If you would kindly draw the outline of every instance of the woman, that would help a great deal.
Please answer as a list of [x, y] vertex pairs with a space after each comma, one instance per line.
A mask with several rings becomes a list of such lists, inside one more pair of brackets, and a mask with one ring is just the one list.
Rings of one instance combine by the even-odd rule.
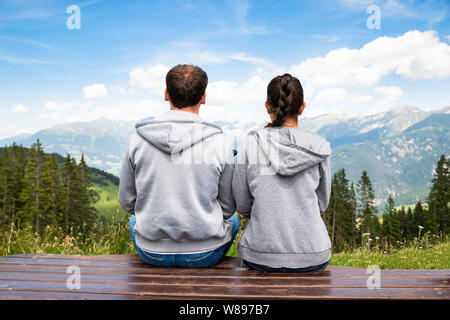
[[273, 79], [268, 86], [266, 108], [272, 121], [266, 127], [250, 132], [245, 139], [239, 152], [233, 178], [233, 194], [235, 198], [238, 212], [242, 215], [250, 218], [238, 245], [239, 254], [249, 268], [268, 271], [291, 272], [322, 270], [326, 268], [331, 257], [331, 245], [327, 230], [321, 217], [328, 205], [331, 187], [330, 172], [330, 157], [331, 151], [329, 143], [321, 137], [298, 128], [298, 118], [303, 112], [306, 105], [303, 99], [303, 90], [299, 80], [288, 73]]

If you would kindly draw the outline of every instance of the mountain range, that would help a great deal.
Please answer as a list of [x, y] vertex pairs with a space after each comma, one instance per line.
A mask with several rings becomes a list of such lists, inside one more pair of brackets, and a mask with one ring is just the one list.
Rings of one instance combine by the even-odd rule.
[[[352, 116], [333, 114], [327, 114], [312, 118], [301, 118], [299, 125], [304, 130], [316, 133], [329, 141], [332, 147], [332, 172], [345, 168], [348, 178], [356, 184], [363, 170], [367, 170], [376, 191], [377, 202], [381, 203], [391, 194], [398, 204], [410, 204], [424, 199], [428, 192], [435, 166], [441, 154], [449, 155], [450, 135], [450, 107], [426, 112], [415, 107], [403, 106], [380, 113], [363, 116]], [[134, 132], [135, 122], [111, 120], [103, 118], [89, 122], [66, 123], [31, 134], [21, 135], [0, 140], [0, 145], [9, 145], [14, 142], [28, 147], [39, 138], [46, 152], [64, 155], [68, 153], [77, 158], [84, 154], [88, 165], [118, 175], [120, 171], [122, 156], [127, 147], [130, 135]], [[228, 136], [236, 138], [238, 144], [248, 131], [257, 127], [262, 127], [266, 123], [237, 121], [232, 122], [216, 121]]]

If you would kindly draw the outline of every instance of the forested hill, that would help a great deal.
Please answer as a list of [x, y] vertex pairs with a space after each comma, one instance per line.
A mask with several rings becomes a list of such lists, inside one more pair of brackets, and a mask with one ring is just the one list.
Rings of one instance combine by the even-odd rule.
[[68, 153], [66, 157], [53, 153], [45, 153], [44, 148], [38, 139], [29, 149], [15, 144], [7, 147], [0, 148], [0, 227], [10, 226], [12, 223], [16, 226], [30, 226], [37, 232], [43, 232], [46, 227], [59, 227], [66, 233], [76, 230], [85, 232], [97, 222], [105, 222], [112, 221], [112, 217], [123, 217], [127, 214], [120, 208], [117, 198], [119, 180], [116, 176], [98, 169], [87, 166], [83, 155], [78, 161]]
[[[89, 175], [89, 179], [90, 183], [96, 184], [102, 186], [106, 186], [108, 181], [117, 186], [119, 185], [119, 178], [112, 174], [94, 167], [88, 166]], [[56, 158], [60, 166], [64, 165], [65, 158], [57, 153], [44, 153], [47, 155], [54, 155]], [[30, 148], [21, 147], [25, 153], [26, 157], [29, 153]], [[0, 155], [5, 152], [6, 147], [0, 147]]]

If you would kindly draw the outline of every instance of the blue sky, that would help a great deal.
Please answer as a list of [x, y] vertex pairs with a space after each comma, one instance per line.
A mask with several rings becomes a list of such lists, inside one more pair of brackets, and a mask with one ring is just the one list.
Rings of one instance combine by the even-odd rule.
[[[30, 132], [69, 121], [86, 121], [104, 117], [115, 119], [134, 120], [160, 113], [168, 108], [162, 97], [165, 72], [177, 63], [194, 63], [205, 69], [209, 77], [207, 106], [202, 107], [201, 116], [215, 120], [261, 120], [267, 118], [264, 110], [265, 88], [272, 77], [288, 71], [299, 78], [304, 86], [307, 108], [304, 116], [315, 116], [329, 112], [353, 115], [367, 114], [386, 110], [397, 105], [411, 105], [427, 110], [450, 106], [450, 1], [383, 0], [293, 1], [250, 0], [218, 1], [152, 1], [96, 0], [80, 2], [60, 0], [0, 0], [0, 138], [24, 132]], [[67, 29], [66, 21], [70, 15], [65, 10], [72, 4], [80, 7], [81, 29]], [[381, 16], [381, 29], [369, 29], [366, 22], [370, 15], [366, 9], [371, 5], [379, 6]]]

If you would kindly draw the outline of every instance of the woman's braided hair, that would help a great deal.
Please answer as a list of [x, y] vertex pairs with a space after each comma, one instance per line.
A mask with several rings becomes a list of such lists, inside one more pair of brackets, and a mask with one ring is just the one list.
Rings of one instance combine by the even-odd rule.
[[283, 75], [275, 77], [269, 84], [267, 90], [267, 102], [270, 106], [270, 113], [275, 115], [275, 119], [266, 126], [268, 127], [277, 127], [281, 126], [289, 116], [297, 115], [303, 102], [304, 97], [303, 94], [303, 89], [299, 80], [287, 73]]

